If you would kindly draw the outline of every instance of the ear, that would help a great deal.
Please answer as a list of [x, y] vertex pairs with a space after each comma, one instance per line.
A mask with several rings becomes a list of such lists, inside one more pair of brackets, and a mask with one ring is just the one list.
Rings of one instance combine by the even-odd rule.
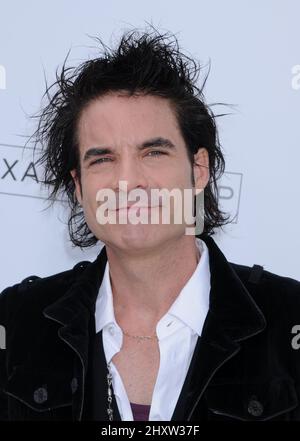
[[195, 189], [204, 189], [206, 186], [209, 180], [210, 175], [209, 172], [209, 157], [207, 149], [203, 148], [200, 148], [194, 156], [194, 162], [193, 169], [195, 185]]
[[76, 169], [74, 169], [70, 171], [70, 173], [74, 181], [75, 187], [75, 192], [77, 200], [80, 206], [81, 204], [82, 206], [82, 197], [80, 185], [78, 175], [77, 177]]

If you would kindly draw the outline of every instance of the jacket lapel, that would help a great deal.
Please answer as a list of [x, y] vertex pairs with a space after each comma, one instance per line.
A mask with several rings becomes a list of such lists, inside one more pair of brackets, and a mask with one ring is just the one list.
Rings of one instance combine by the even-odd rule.
[[[43, 313], [46, 318], [52, 320], [61, 324], [62, 326], [58, 331], [59, 336], [67, 345], [73, 349], [77, 356], [77, 358], [74, 369], [77, 373], [78, 387], [78, 399], [73, 401], [73, 418], [76, 420], [81, 420], [83, 415], [83, 408], [85, 396], [85, 381], [88, 369], [90, 345], [92, 344], [95, 334], [95, 303], [103, 276], [107, 259], [106, 250], [105, 245], [98, 256], [97, 259], [81, 271], [79, 266], [75, 279], [68, 291], [59, 300], [45, 308]], [[106, 374], [102, 373], [101, 378], [106, 382]]]
[[199, 337], [197, 343], [183, 387], [171, 420], [191, 420], [194, 411], [211, 379], [221, 366], [238, 353], [241, 347], [240, 342], [249, 338], [263, 331], [266, 325], [265, 318], [248, 291], [230, 264], [217, 246], [212, 238], [206, 235], [200, 235], [200, 239], [204, 240], [209, 250], [209, 258], [211, 278], [211, 285], [209, 311], [204, 324], [201, 337]]
[[[85, 410], [86, 414], [85, 419], [91, 419], [94, 421], [103, 421], [108, 420], [108, 415], [107, 411], [108, 407], [108, 391], [107, 374], [108, 374], [102, 338], [102, 330], [92, 337], [90, 348], [91, 352], [89, 358], [90, 364], [87, 376], [86, 389], [88, 397]], [[111, 406], [113, 411], [113, 421], [121, 421], [115, 394], [112, 394], [112, 402]]]

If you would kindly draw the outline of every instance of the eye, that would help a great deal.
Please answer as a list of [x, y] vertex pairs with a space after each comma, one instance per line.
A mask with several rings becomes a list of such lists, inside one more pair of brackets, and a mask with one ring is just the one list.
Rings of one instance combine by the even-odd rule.
[[155, 155], [151, 155], [149, 156], [154, 156], [167, 155], [167, 154], [166, 152], [158, 151], [152, 150], [154, 151], [150, 151], [148, 154], [148, 155], [152, 153], [155, 153]]
[[111, 161], [111, 158], [105, 157], [103, 158], [99, 158], [93, 161], [89, 164], [91, 166], [95, 164], [106, 162], [108, 162], [105, 160]]

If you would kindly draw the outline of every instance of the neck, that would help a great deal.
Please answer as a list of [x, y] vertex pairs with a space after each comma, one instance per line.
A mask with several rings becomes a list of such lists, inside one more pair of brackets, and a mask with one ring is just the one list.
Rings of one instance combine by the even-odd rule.
[[199, 260], [199, 253], [194, 236], [185, 236], [181, 238], [165, 243], [160, 247], [146, 253], [142, 257], [121, 253], [117, 250], [107, 247], [107, 254], [110, 267], [110, 277], [113, 295], [114, 311], [117, 322], [128, 331], [152, 332], [160, 318], [166, 313], [195, 270]]

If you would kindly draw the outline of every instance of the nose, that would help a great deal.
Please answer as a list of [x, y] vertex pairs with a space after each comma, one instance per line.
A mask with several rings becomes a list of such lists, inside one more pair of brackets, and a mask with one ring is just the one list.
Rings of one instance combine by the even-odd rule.
[[[115, 192], [124, 191], [124, 181], [126, 182], [128, 194], [132, 190], [137, 188], [146, 189], [148, 186], [148, 180], [144, 170], [143, 169], [142, 164], [139, 163], [139, 158], [127, 157], [119, 161], [119, 166], [115, 169], [114, 182], [113, 187]], [[120, 187], [120, 181], [123, 181], [123, 185], [122, 183]]]

